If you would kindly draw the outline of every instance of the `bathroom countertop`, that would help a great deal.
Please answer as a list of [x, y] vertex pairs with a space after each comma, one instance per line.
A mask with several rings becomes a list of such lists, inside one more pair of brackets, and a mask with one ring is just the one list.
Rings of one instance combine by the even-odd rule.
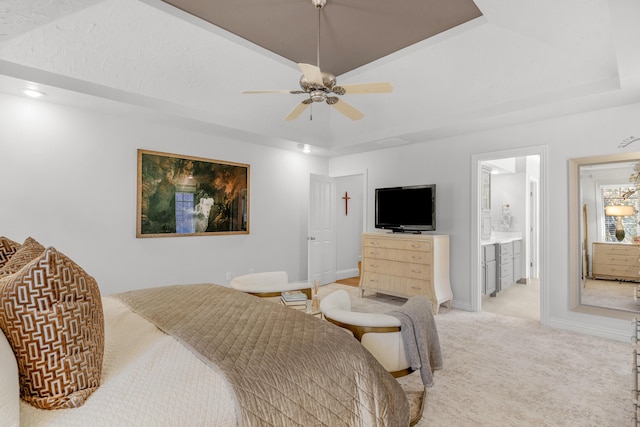
[[522, 234], [519, 232], [493, 232], [490, 239], [485, 240], [481, 240], [481, 245], [498, 244], [508, 243], [513, 241], [522, 239]]

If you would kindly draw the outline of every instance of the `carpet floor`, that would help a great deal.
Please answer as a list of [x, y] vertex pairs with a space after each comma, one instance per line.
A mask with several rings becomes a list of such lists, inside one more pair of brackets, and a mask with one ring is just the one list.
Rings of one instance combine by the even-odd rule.
[[[528, 426], [597, 427], [631, 425], [633, 406], [631, 399], [632, 378], [631, 373], [632, 348], [630, 344], [544, 327], [534, 321], [485, 312], [473, 313], [442, 307], [436, 319], [444, 364], [443, 369], [435, 372], [435, 385], [427, 390], [423, 415], [417, 427], [481, 426], [486, 427]], [[385, 312], [404, 303], [404, 299], [378, 294], [367, 294], [361, 299], [358, 288], [336, 284], [322, 286], [319, 292], [320, 298], [338, 289], [343, 289], [350, 293], [353, 311]], [[420, 390], [421, 384], [419, 372], [398, 379], [406, 392]]]
[[614, 281], [615, 280], [599, 280], [587, 279], [581, 291], [581, 303], [589, 305], [605, 307], [636, 312], [640, 312], [640, 307], [639, 303], [634, 296], [638, 283]]

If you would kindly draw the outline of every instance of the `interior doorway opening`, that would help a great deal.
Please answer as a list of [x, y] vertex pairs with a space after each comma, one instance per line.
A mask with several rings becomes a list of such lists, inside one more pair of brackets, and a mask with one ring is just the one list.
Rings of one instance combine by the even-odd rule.
[[472, 310], [485, 311], [531, 319], [545, 323], [547, 308], [545, 299], [546, 285], [543, 257], [540, 256], [540, 248], [544, 247], [544, 222], [543, 208], [546, 204], [544, 186], [546, 178], [546, 147], [534, 147], [533, 148], [483, 154], [474, 156], [474, 204], [477, 208], [472, 247], [472, 259], [477, 260], [477, 267], [472, 286]]

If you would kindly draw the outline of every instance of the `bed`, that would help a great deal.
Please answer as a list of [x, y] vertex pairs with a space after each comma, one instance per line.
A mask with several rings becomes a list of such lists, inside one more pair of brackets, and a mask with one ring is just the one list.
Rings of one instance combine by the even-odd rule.
[[[99, 297], [99, 306], [104, 322], [104, 343], [99, 386], [94, 387], [81, 404], [69, 409], [40, 409], [21, 399], [15, 371], [4, 366], [20, 366], [11, 350], [11, 333], [0, 336], [0, 361], [4, 364], [0, 376], [0, 418], [17, 424], [15, 408], [19, 408], [19, 425], [38, 426], [110, 425], [305, 426], [409, 426], [409, 403], [399, 384], [359, 343], [334, 325], [299, 311], [225, 287], [212, 284], [196, 284], [158, 287]], [[13, 276], [0, 279], [0, 289], [17, 280]], [[65, 255], [47, 249], [48, 257]]]

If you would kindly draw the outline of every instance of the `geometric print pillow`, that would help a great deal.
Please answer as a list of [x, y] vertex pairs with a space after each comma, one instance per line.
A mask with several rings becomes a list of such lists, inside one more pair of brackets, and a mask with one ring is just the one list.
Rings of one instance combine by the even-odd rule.
[[32, 260], [42, 254], [45, 249], [41, 244], [31, 237], [28, 237], [23, 244], [8, 260], [0, 270], [0, 277], [15, 273]]
[[21, 246], [20, 244], [9, 239], [3, 236], [0, 236], [0, 268], [2, 268], [9, 259]]
[[21, 397], [30, 404], [43, 409], [71, 408], [81, 406], [93, 391], [100, 386], [104, 348], [104, 320], [101, 298], [97, 282], [73, 261], [55, 249], [50, 247], [15, 274], [0, 278], [0, 326], [14, 351], [18, 364]]

